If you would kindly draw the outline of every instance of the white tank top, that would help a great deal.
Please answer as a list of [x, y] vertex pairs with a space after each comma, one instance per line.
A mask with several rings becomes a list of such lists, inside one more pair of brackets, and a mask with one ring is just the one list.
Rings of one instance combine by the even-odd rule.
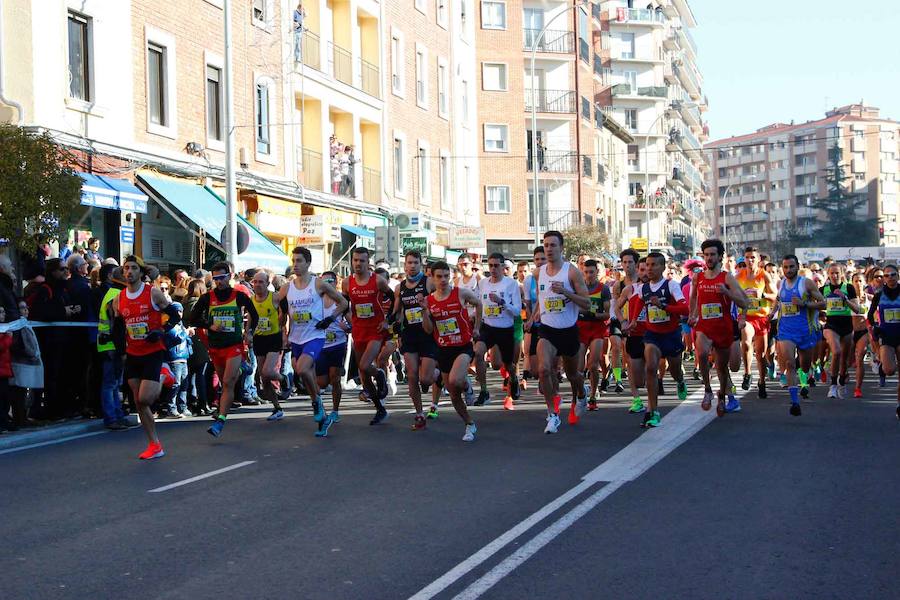
[[[339, 326], [338, 322], [344, 319], [339, 316], [335, 321], [331, 323], [325, 331], [325, 348], [329, 348], [341, 345], [347, 343], [347, 333]], [[338, 304], [333, 304], [330, 306], [323, 306], [323, 313], [325, 318], [334, 315]]]
[[322, 298], [316, 291], [316, 277], [311, 277], [309, 284], [303, 289], [297, 289], [295, 282], [290, 282], [287, 297], [289, 312], [290, 329], [288, 338], [291, 343], [300, 345], [313, 340], [325, 338], [325, 330], [316, 329], [315, 325], [324, 318], [324, 310]]
[[[479, 279], [473, 272], [473, 274], [466, 283], [462, 275], [458, 279], [458, 288], [466, 288], [471, 290], [477, 294]], [[466, 304], [466, 309], [470, 320], [474, 320], [475, 310], [473, 306]]]
[[513, 324], [513, 317], [508, 310], [493, 302], [490, 298], [491, 293], [495, 294], [514, 310], [517, 306], [521, 308], [519, 287], [517, 283], [509, 277], [504, 277], [499, 283], [492, 283], [491, 278], [483, 278], [479, 281], [477, 290], [482, 302], [482, 323], [497, 328], [511, 328]]
[[566, 329], [576, 325], [578, 317], [578, 306], [564, 296], [551, 292], [551, 284], [558, 281], [571, 293], [575, 292], [569, 281], [569, 273], [570, 263], [565, 261], [557, 274], [549, 276], [547, 269], [549, 264], [541, 266], [538, 279], [538, 300], [540, 308], [540, 317], [541, 325], [558, 329]]

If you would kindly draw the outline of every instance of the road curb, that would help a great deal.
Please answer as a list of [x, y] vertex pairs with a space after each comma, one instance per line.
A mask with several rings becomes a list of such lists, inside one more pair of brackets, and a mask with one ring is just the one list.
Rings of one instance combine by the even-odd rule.
[[70, 436], [104, 430], [102, 418], [74, 423], [44, 427], [23, 432], [3, 433], [0, 437], [0, 450], [6, 450], [43, 442], [53, 441]]

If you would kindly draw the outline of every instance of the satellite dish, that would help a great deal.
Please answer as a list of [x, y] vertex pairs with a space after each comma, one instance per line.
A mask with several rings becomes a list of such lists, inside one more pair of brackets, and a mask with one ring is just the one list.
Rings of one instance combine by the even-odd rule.
[[[240, 254], [246, 251], [249, 245], [249, 231], [243, 223], [238, 222], [236, 226], [237, 236], [237, 252]], [[226, 247], [226, 241], [227, 225], [223, 229], [220, 236], [220, 241], [223, 247]]]
[[401, 213], [395, 216], [394, 221], [395, 225], [400, 229], [408, 229], [411, 223], [409, 215]]

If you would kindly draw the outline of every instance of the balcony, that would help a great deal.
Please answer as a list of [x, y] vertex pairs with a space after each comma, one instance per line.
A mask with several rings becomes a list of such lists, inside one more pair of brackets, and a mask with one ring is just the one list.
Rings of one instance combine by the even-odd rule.
[[575, 225], [579, 224], [579, 216], [577, 210], [547, 210], [546, 217], [547, 228], [552, 230], [563, 231]]
[[684, 27], [677, 28], [677, 34], [682, 47], [688, 50], [694, 60], [697, 58], [697, 46], [690, 32]]
[[535, 107], [536, 112], [543, 113], [566, 114], [574, 114], [576, 110], [576, 98], [574, 90], [550, 90], [540, 89], [534, 90], [530, 89], [525, 89], [525, 111], [531, 112], [533, 107]]
[[321, 70], [320, 44], [320, 37], [315, 33], [308, 30], [304, 30], [301, 35], [301, 55], [302, 63], [306, 66], [317, 70]]
[[313, 150], [306, 148], [301, 148], [301, 154], [302, 158], [301, 169], [303, 176], [303, 184], [305, 187], [319, 191], [325, 191], [323, 184], [323, 171], [322, 154]]
[[667, 100], [668, 90], [665, 86], [654, 86], [633, 88], [629, 83], [614, 85], [612, 91], [613, 97], [620, 97], [639, 98], [659, 100]]
[[[565, 150], [542, 150], [539, 148], [537, 155], [539, 172], [543, 173], [562, 174], [575, 174], [577, 171], [577, 155], [571, 151]], [[533, 172], [532, 157], [530, 153], [526, 159], [526, 168], [528, 172]]]
[[361, 58], [359, 59], [360, 67], [359, 73], [360, 77], [360, 81], [357, 87], [367, 94], [375, 98], [381, 99], [380, 88], [380, 72], [379, 67]]
[[329, 43], [330, 57], [330, 72], [335, 79], [349, 85], [353, 84], [352, 56], [351, 52], [333, 43]]
[[[562, 54], [573, 54], [575, 45], [574, 42], [574, 32], [562, 30], [546, 30], [537, 45], [536, 51], [539, 53]], [[524, 29], [524, 36], [523, 51], [532, 52], [535, 43], [540, 33], [539, 29]]]
[[702, 124], [700, 118], [700, 113], [698, 107], [688, 102], [681, 101], [677, 101], [673, 103], [675, 107], [681, 115], [686, 124], [693, 128], [702, 130]]
[[685, 88], [693, 99], [700, 99], [700, 84], [699, 80], [690, 67], [683, 65], [680, 66], [676, 64], [677, 65], [673, 65], [673, 73], [678, 76]]
[[609, 86], [610, 84], [612, 69], [608, 67], [603, 67], [601, 57], [595, 54], [593, 58], [593, 71], [595, 76], [599, 77], [602, 86]]
[[381, 195], [382, 183], [381, 172], [368, 168], [362, 167], [363, 183], [363, 200], [369, 203], [377, 204], [381, 204]]
[[663, 46], [666, 50], [674, 52], [679, 50], [678, 38], [676, 28], [672, 28], [667, 31], [663, 40]]
[[579, 55], [582, 61], [587, 64], [590, 64], [590, 58], [591, 58], [589, 45], [586, 40], [580, 38], [578, 39], [579, 45]]
[[666, 18], [664, 14], [652, 9], [617, 8], [615, 15], [615, 22], [620, 23], [639, 24], [643, 24], [651, 26], [661, 26], [666, 22]]

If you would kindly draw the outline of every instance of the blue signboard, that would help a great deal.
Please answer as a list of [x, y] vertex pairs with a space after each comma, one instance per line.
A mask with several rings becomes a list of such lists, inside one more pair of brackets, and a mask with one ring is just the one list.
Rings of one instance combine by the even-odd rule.
[[135, 230], [133, 226], [122, 225], [120, 228], [120, 239], [121, 243], [126, 244], [133, 244], [135, 239]]

